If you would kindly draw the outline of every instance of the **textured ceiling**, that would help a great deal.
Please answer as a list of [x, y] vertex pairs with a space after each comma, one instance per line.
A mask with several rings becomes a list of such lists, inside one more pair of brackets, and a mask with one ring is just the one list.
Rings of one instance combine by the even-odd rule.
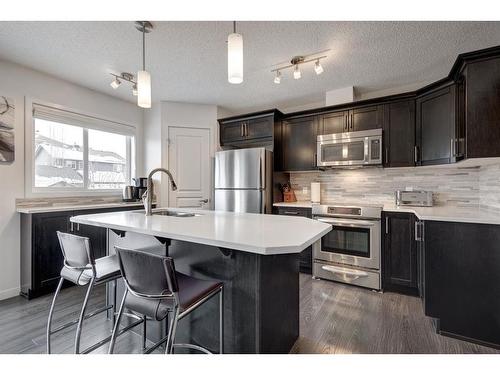
[[[500, 22], [238, 22], [237, 29], [244, 37], [244, 84], [232, 85], [227, 82], [226, 38], [232, 29], [232, 22], [153, 22], [154, 31], [147, 35], [147, 68], [153, 76], [153, 101], [165, 100], [197, 103], [216, 104], [233, 111], [300, 105], [323, 100], [325, 91], [353, 85], [362, 93], [418, 84], [424, 85], [447, 75], [456, 57], [460, 53], [492, 46], [500, 43]], [[124, 85], [115, 91], [109, 85], [111, 79], [108, 73], [126, 71], [135, 73], [141, 66], [141, 36], [132, 22], [0, 22], [0, 59], [15, 62], [101, 92], [131, 101], [135, 99]], [[275, 64], [287, 61], [294, 55], [310, 53], [331, 48], [328, 57], [323, 63], [326, 72], [316, 77], [311, 66], [303, 68], [303, 79], [293, 80], [290, 73], [284, 73], [281, 85], [274, 84], [271, 70]]]

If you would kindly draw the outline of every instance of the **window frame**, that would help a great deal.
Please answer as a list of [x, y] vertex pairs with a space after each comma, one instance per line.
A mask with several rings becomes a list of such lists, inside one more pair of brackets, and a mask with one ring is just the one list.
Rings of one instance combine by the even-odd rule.
[[[33, 100], [26, 98], [25, 113], [26, 124], [25, 149], [25, 196], [34, 198], [39, 197], [58, 197], [104, 195], [116, 195], [121, 194], [122, 189], [89, 189], [89, 167], [88, 130], [91, 129], [118, 134], [126, 137], [126, 151], [125, 178], [125, 184], [129, 184], [137, 168], [137, 158], [138, 130], [136, 126], [113, 120], [105, 119], [100, 116], [83, 111], [37, 100]], [[84, 183], [82, 188], [68, 187], [36, 187], [35, 182], [35, 109], [37, 107], [45, 107], [52, 111], [59, 112], [70, 117], [74, 115], [76, 117], [87, 118], [95, 123], [92, 126], [76, 125], [73, 123], [67, 123], [69, 125], [81, 127], [83, 132], [83, 179]], [[120, 127], [124, 127], [124, 131], [120, 131]], [[101, 123], [96, 127], [96, 123]], [[105, 126], [109, 124], [112, 126]]]

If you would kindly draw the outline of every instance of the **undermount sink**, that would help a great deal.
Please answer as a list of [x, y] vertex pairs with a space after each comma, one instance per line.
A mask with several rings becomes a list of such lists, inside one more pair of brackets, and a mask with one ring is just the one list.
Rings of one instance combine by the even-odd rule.
[[153, 211], [152, 215], [170, 216], [179, 217], [187, 217], [202, 216], [199, 214], [192, 213], [186, 212], [174, 211], [166, 210], [162, 210], [158, 211]]

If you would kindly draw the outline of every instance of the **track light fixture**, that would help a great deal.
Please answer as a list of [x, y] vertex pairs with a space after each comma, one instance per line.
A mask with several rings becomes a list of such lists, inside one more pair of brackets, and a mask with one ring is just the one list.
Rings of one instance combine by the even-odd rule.
[[317, 60], [316, 60], [314, 69], [317, 75], [320, 75], [324, 70], [321, 64], [319, 59]]
[[136, 87], [136, 82], [133, 74], [125, 72], [122, 72], [122, 73], [118, 75], [113, 73], [110, 73], [114, 78], [112, 82], [110, 84], [111, 87], [116, 90], [122, 83], [123, 82], [127, 82], [132, 84], [132, 88]]
[[328, 56], [324, 55], [318, 56], [318, 55], [326, 52], [330, 50], [325, 50], [313, 54], [302, 56], [295, 56], [291, 59], [289, 64], [280, 67], [278, 63], [278, 67], [270, 71], [275, 73], [274, 83], [279, 84], [281, 81], [281, 71], [289, 69], [293, 69], [293, 77], [296, 81], [302, 77], [300, 65], [312, 62], [315, 62], [314, 66], [314, 70], [317, 76], [323, 73], [324, 69], [320, 61]]
[[276, 84], [280, 84], [281, 82], [281, 73], [280, 71], [276, 71], [276, 75], [274, 79], [274, 83]]

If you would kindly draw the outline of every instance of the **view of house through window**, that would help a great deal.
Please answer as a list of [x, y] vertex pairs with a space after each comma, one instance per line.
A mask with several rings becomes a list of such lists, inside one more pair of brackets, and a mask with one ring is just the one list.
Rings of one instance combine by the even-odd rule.
[[129, 182], [130, 178], [133, 137], [114, 133], [75, 126], [43, 119], [34, 118], [34, 187], [51, 189], [60, 188], [74, 189], [105, 190], [120, 189]]

